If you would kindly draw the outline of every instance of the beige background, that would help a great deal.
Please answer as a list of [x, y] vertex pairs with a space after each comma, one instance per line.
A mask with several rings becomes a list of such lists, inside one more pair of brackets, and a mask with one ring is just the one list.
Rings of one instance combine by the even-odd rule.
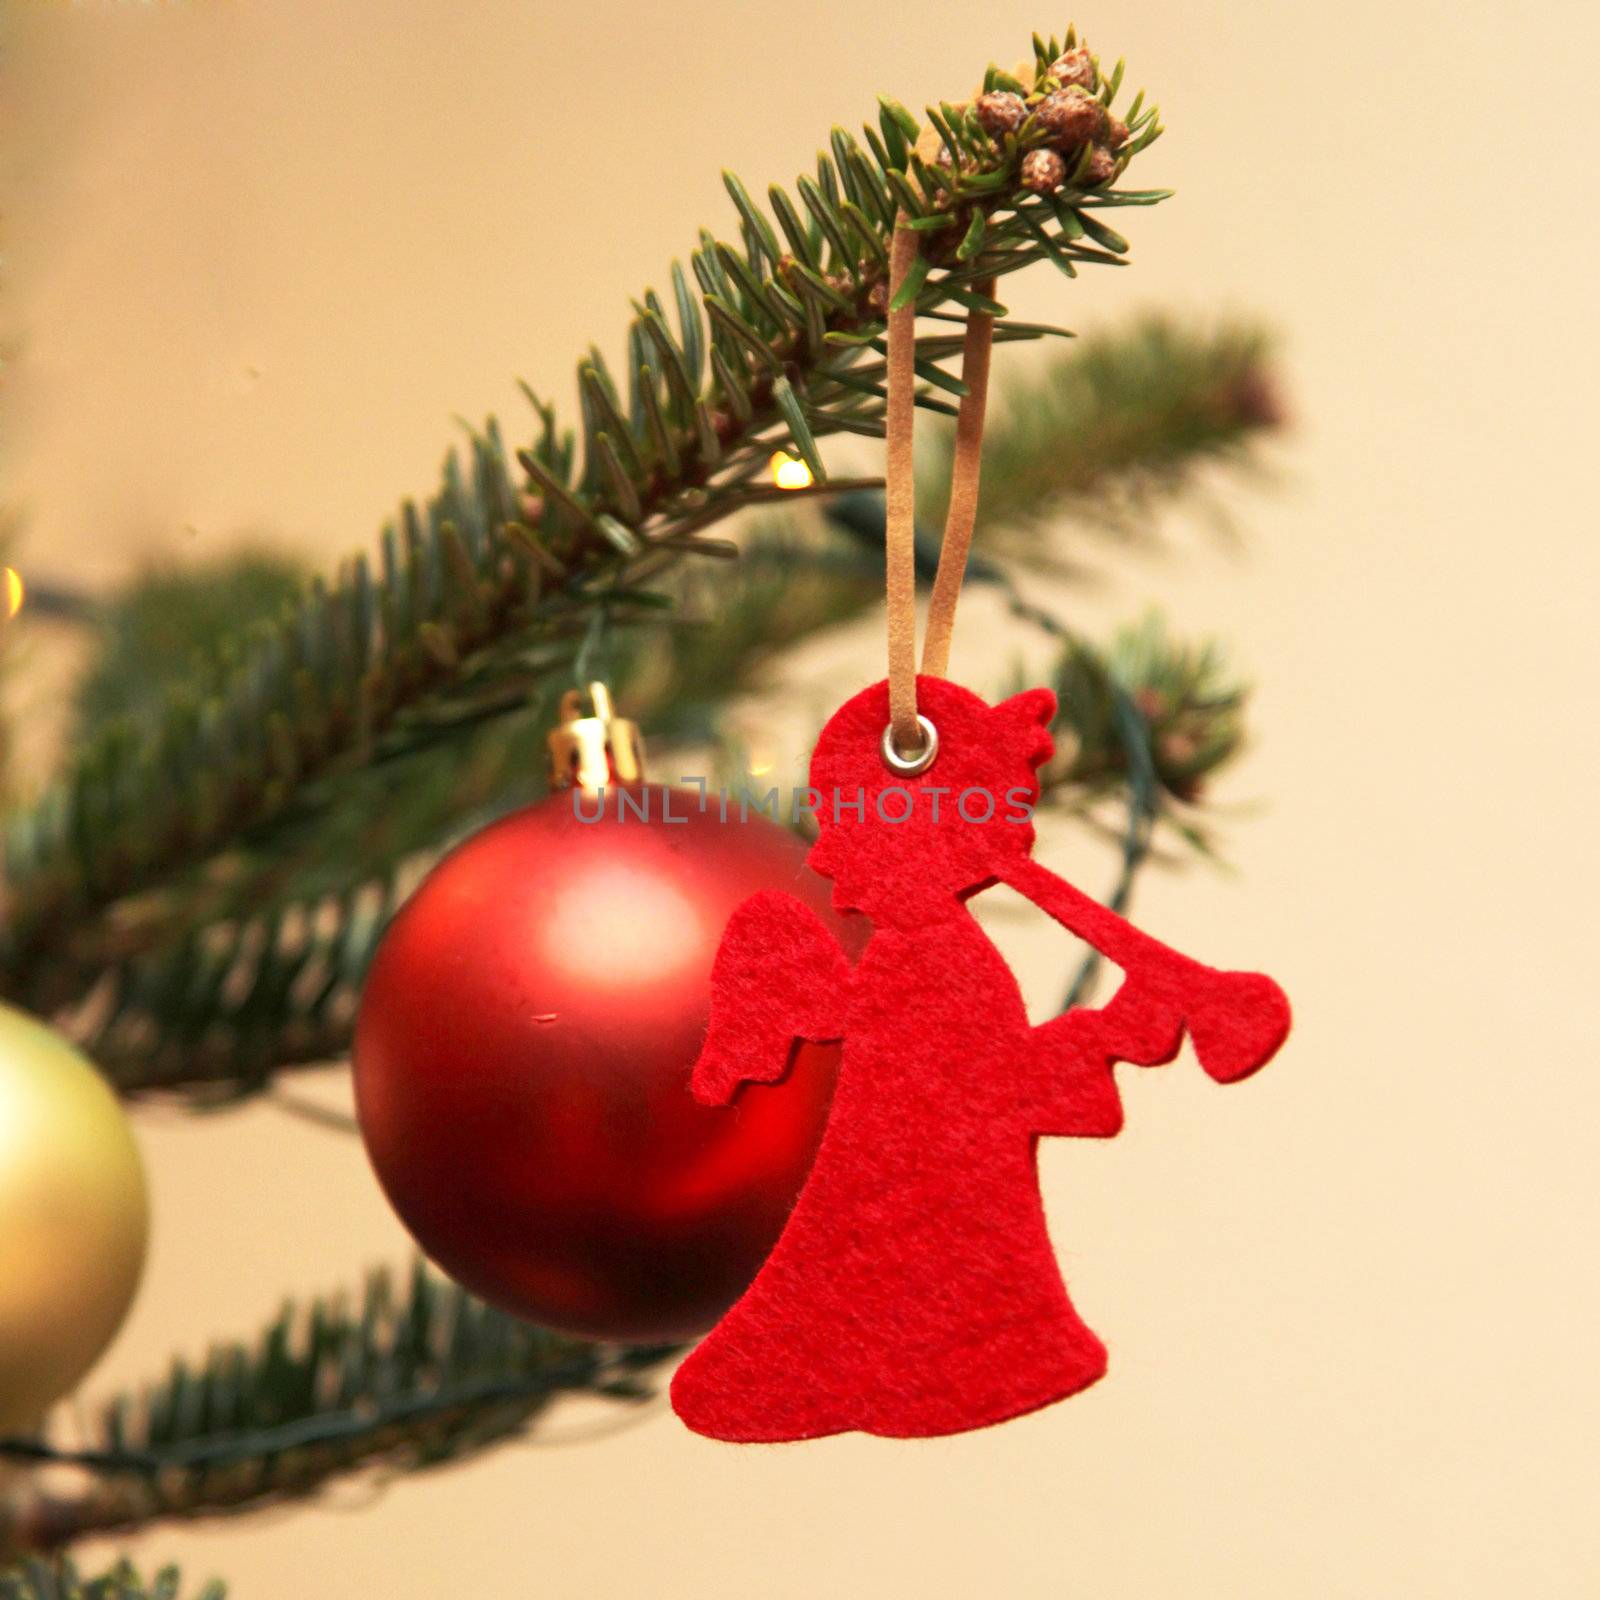
[[[1595, 11], [1581, 3], [1367, 0], [1321, 9], [1256, 0], [1105, 0], [1080, 21], [1160, 97], [1171, 132], [1142, 168], [1181, 197], [1135, 222], [1136, 268], [1067, 283], [1041, 272], [1011, 295], [1014, 307], [1091, 327], [1141, 303], [1257, 309], [1282, 326], [1298, 427], [1273, 490], [1237, 500], [1243, 553], [1183, 534], [1172, 560], [1125, 562], [1076, 612], [1095, 628], [1159, 599], [1185, 629], [1221, 631], [1258, 684], [1255, 752], [1231, 782], [1233, 879], [1198, 871], [1149, 883], [1139, 907], [1149, 926], [1218, 961], [1270, 965], [1298, 1006], [1295, 1044], [1259, 1081], [1223, 1092], [1186, 1069], [1132, 1078], [1125, 1138], [1044, 1151], [1048, 1207], [1079, 1304], [1113, 1348], [1111, 1379], [1071, 1404], [982, 1435], [917, 1445], [859, 1439], [748, 1453], [693, 1439], [660, 1409], [615, 1432], [568, 1412], [554, 1443], [254, 1521], [152, 1532], [136, 1553], [230, 1576], [242, 1600], [281, 1595], [815, 1596], [1574, 1597], [1600, 1593], [1595, 1146], [1593, 600]], [[5, 404], [6, 498], [31, 518], [23, 566], [101, 580], [152, 548], [215, 546], [248, 525], [278, 528], [328, 559], [366, 540], [398, 493], [426, 489], [456, 412], [517, 411], [512, 373], [570, 399], [569, 364], [705, 221], [727, 222], [717, 169], [788, 179], [836, 121], [857, 122], [881, 89], [913, 102], [961, 92], [993, 55], [1013, 60], [1053, 17], [1019, 1], [776, 5], [252, 2], [238, 5], [24, 7], [7, 112], [8, 332], [23, 343]], [[340, 1284], [404, 1248], [352, 1144], [262, 1108], [203, 1122], [152, 1110], [137, 1125], [155, 1177], [156, 1245], [142, 1300], [94, 1390], [262, 1319], [285, 1291]], [[1066, 952], [1032, 922], [996, 922], [1040, 1004], [1053, 992]], [[958, 672], [992, 682], [1012, 647], [979, 608], [958, 637]], [[821, 701], [850, 686], [835, 646], [795, 669]]]

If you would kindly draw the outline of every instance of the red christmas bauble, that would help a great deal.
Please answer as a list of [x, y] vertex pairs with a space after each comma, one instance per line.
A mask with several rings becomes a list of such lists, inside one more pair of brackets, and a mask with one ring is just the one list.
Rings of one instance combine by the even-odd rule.
[[367, 1149], [385, 1193], [426, 1254], [477, 1295], [531, 1320], [580, 1335], [619, 1340], [674, 1340], [705, 1332], [742, 1293], [777, 1238], [817, 1150], [831, 1098], [838, 1047], [803, 1045], [781, 1084], [749, 1088], [731, 1108], [706, 1108], [691, 1097], [687, 1079], [708, 1027], [710, 966], [729, 915], [754, 890], [777, 887], [805, 897], [849, 942], [822, 880], [804, 866], [805, 844], [768, 819], [687, 790], [651, 786], [608, 795], [602, 815], [593, 796], [564, 791], [499, 821], [456, 848], [423, 882], [388, 929], [367, 978], [354, 1038], [358, 1114]]

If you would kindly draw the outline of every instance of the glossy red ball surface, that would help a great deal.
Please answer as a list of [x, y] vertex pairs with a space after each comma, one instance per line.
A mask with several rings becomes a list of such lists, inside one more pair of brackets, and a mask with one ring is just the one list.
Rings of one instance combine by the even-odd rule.
[[743, 1291], [777, 1238], [813, 1158], [827, 1116], [838, 1048], [803, 1045], [782, 1084], [748, 1087], [732, 1107], [706, 1108], [691, 1098], [687, 1079], [707, 1029], [710, 966], [731, 911], [754, 890], [777, 887], [800, 895], [854, 943], [828, 905], [828, 885], [804, 866], [805, 844], [758, 813], [721, 820], [714, 796], [703, 810], [697, 791], [649, 786], [631, 797], [611, 796], [600, 820], [582, 821], [571, 793], [558, 793], [485, 829], [450, 853], [423, 882], [388, 929], [368, 976], [355, 1033], [355, 1080], [363, 1139], [386, 1195], [427, 1254], [466, 1287], [495, 1304], [548, 1326], [600, 1339], [673, 1340], [708, 1330]]

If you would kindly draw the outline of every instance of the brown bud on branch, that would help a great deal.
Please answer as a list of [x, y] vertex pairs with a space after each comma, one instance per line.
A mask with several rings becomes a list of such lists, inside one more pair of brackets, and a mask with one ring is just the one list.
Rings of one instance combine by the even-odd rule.
[[1098, 101], [1080, 90], [1057, 90], [1040, 102], [1035, 112], [1039, 122], [1052, 136], [1053, 141], [1063, 148], [1078, 147], [1099, 137], [1105, 124], [1105, 111]]
[[1021, 96], [1009, 91], [992, 91], [979, 97], [974, 108], [978, 122], [991, 137], [998, 138], [1017, 129], [1026, 116], [1026, 105]]
[[1064, 88], [1075, 85], [1090, 90], [1094, 88], [1097, 73], [1093, 57], [1087, 46], [1078, 46], [1059, 57], [1049, 68], [1047, 75]]
[[1020, 172], [1022, 184], [1032, 192], [1043, 194], [1054, 192], [1065, 180], [1067, 169], [1062, 156], [1052, 149], [1040, 148], [1029, 152], [1022, 161]]

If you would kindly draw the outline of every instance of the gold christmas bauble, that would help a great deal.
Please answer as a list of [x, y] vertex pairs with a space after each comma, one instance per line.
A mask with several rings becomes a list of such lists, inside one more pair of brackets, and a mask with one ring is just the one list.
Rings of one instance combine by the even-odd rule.
[[148, 1231], [148, 1205], [143, 1171], [127, 1120], [110, 1088], [83, 1056], [51, 1028], [12, 1008], [0, 1006], [0, 1433], [30, 1426], [81, 1379], [117, 1332], [132, 1299], [143, 1265]]

